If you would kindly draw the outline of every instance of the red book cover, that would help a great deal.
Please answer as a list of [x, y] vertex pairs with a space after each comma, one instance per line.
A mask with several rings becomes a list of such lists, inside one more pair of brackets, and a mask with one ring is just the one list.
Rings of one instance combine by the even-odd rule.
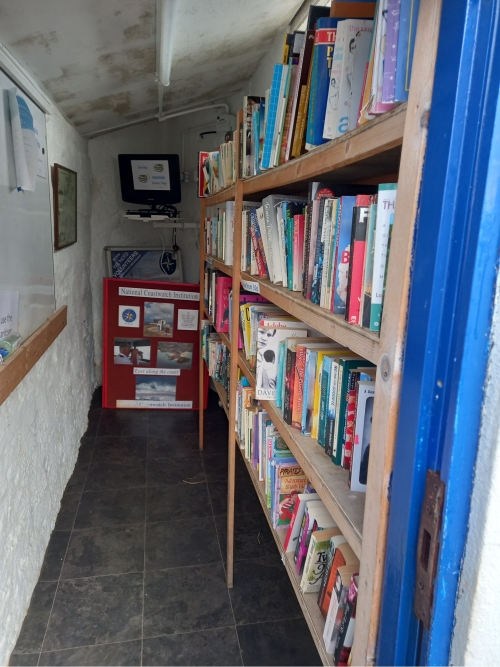
[[224, 276], [219, 276], [216, 280], [216, 301], [215, 324], [215, 328], [217, 332], [229, 333], [229, 296], [232, 285], [232, 278]]
[[[358, 324], [359, 320], [363, 284], [363, 274], [366, 244], [366, 234], [371, 196], [358, 196], [356, 200], [360, 200], [364, 202], [354, 209], [354, 216], [351, 239], [351, 252], [349, 272], [349, 291], [346, 310], [346, 319], [349, 323]], [[368, 201], [367, 205], [364, 200]]]
[[359, 372], [354, 371], [350, 371], [350, 375], [346, 399], [346, 420], [343, 447], [341, 461], [341, 465], [344, 469], [349, 470], [351, 465], [352, 453], [354, 439], [357, 396], [356, 386], [359, 379]]
[[305, 221], [305, 215], [299, 214], [294, 216], [293, 254], [293, 266], [292, 287], [293, 291], [302, 291], [302, 278], [303, 256], [304, 243]]
[[292, 409], [292, 427], [297, 429], [300, 431], [301, 427], [303, 398], [304, 378], [305, 371], [306, 353], [307, 348], [299, 345], [297, 347], [294, 372], [294, 390]]

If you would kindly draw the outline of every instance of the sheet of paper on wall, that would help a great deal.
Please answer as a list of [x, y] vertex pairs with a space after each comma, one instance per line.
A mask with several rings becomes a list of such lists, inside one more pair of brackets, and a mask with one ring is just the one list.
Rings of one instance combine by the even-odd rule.
[[26, 101], [20, 92], [15, 88], [9, 90], [9, 103], [14, 151], [17, 187], [18, 190], [33, 191], [35, 190], [38, 161], [38, 150], [33, 120], [33, 118]]
[[18, 327], [19, 292], [20, 291], [6, 291], [4, 292], [0, 292], [0, 339], [4, 338], [11, 333], [17, 331]]
[[177, 330], [192, 330], [196, 331], [198, 328], [198, 310], [178, 309], [178, 321]]
[[33, 123], [37, 147], [37, 176], [46, 179], [47, 177], [47, 162], [45, 158], [46, 150], [46, 139], [43, 124], [33, 118]]

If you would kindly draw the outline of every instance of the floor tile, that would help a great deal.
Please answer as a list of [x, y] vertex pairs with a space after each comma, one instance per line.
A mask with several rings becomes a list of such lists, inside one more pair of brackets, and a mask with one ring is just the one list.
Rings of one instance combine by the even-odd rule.
[[[266, 519], [262, 511], [254, 514], [248, 514], [243, 517], [236, 517], [234, 528], [234, 561], [264, 557], [270, 554], [278, 554], [279, 552]], [[216, 526], [224, 561], [226, 560], [227, 540], [227, 515], [215, 516]]]
[[101, 411], [92, 411], [88, 413], [88, 418], [87, 427], [84, 436], [89, 437], [94, 437], [97, 433], [101, 418]]
[[141, 461], [121, 463], [95, 462], [91, 462], [87, 476], [85, 486], [85, 491], [102, 491], [144, 486], [146, 485], [146, 460]]
[[51, 535], [45, 554], [44, 560], [39, 577], [39, 581], [57, 581], [59, 578], [70, 537], [72, 531], [60, 531], [54, 530]]
[[12, 667], [16, 666], [23, 667], [37, 667], [40, 654], [38, 653], [20, 654], [16, 654], [12, 653], [9, 662], [9, 666]]
[[[228, 456], [227, 451], [219, 451], [221, 452], [211, 453], [207, 452], [202, 455], [203, 464], [207, 478], [207, 481], [226, 481], [228, 477]], [[242, 458], [237, 451], [236, 453], [235, 466], [235, 473], [238, 478], [244, 477], [248, 479], [248, 471]]]
[[141, 663], [141, 652], [142, 640], [131, 641], [76, 648], [42, 653], [40, 657], [40, 665], [47, 666], [59, 666], [63, 667], [78, 666], [87, 666], [92, 667], [97, 665], [102, 666], [139, 666]]
[[230, 626], [234, 623], [222, 563], [208, 565], [147, 572], [145, 573], [144, 638], [160, 635]]
[[34, 589], [27, 614], [24, 620], [18, 640], [14, 649], [15, 653], [34, 653], [40, 651], [49, 619], [57, 587], [57, 582], [39, 582]]
[[61, 579], [70, 579], [74, 578], [144, 571], [144, 524], [139, 524], [132, 526], [121, 526], [117, 527], [105, 526], [89, 530], [79, 530], [73, 531], [61, 575]]
[[148, 458], [155, 458], [153, 459], [188, 457], [199, 452], [198, 437], [196, 433], [191, 433], [187, 434], [181, 434], [174, 436], [166, 436], [162, 437], [152, 436], [148, 436]]
[[75, 467], [71, 476], [67, 483], [65, 491], [70, 492], [82, 493], [85, 483], [89, 466], [90, 465], [88, 461], [84, 462], [76, 461]]
[[130, 488], [115, 491], [89, 492], [82, 494], [81, 502], [75, 522], [75, 529], [91, 528], [103, 525], [112, 525], [141, 523], [144, 521], [146, 488]]
[[71, 530], [73, 526], [82, 494], [79, 492], [66, 492], [65, 490], [61, 502], [61, 506], [55, 524], [54, 530]]
[[142, 616], [143, 573], [134, 573], [115, 576], [110, 576], [60, 581], [44, 643], [43, 650], [47, 651], [121, 641], [141, 638]]
[[78, 462], [83, 463], [90, 462], [95, 442], [95, 436], [83, 436], [80, 442], [80, 446], [78, 456]]
[[193, 434], [197, 433], [197, 419], [198, 415], [196, 412], [196, 420], [194, 411], [184, 411], [174, 412], [157, 410], [159, 411], [150, 411], [149, 415], [148, 432], [148, 436], [161, 437], [167, 437], [179, 435]]
[[164, 485], [172, 485], [183, 484], [184, 480], [188, 481], [197, 482], [205, 481], [204, 469], [201, 461], [201, 457], [199, 453], [194, 453], [188, 456], [178, 458], [154, 460], [149, 458], [147, 466], [147, 483], [148, 487]]
[[221, 561], [221, 554], [213, 517], [209, 516], [201, 519], [192, 519], [188, 521], [175, 521], [156, 523], [148, 523], [146, 531], [146, 570], [162, 569], [212, 563]]
[[148, 422], [148, 412], [143, 410], [112, 410], [108, 409], [102, 411], [101, 417], [97, 434], [99, 436], [129, 437], [136, 436], [147, 436]]
[[[235, 515], [254, 513], [261, 511], [261, 506], [253, 485], [248, 478], [240, 477], [236, 478], [235, 501]], [[227, 513], [227, 482], [210, 482], [208, 486], [213, 509], [214, 515], [221, 515]]]
[[123, 437], [97, 436], [95, 440], [95, 445], [92, 457], [92, 463], [100, 462], [117, 463], [133, 463], [139, 460], [146, 459], [147, 455], [147, 436]]
[[229, 627], [153, 638], [144, 640], [142, 664], [146, 666], [193, 666], [204, 665], [209, 666], [242, 665], [237, 635], [235, 627]]
[[234, 568], [234, 586], [230, 591], [236, 625], [302, 617], [302, 612], [284, 566], [279, 556], [269, 556], [263, 558], [236, 562]]
[[174, 486], [153, 487], [147, 489], [146, 514], [146, 521], [151, 522], [177, 520], [188, 520], [202, 517], [211, 516], [212, 512], [208, 494], [207, 485], [204, 483], [192, 485], [182, 484]]
[[322, 663], [308, 627], [305, 620], [303, 618], [288, 620], [253, 624], [249, 625], [238, 626], [237, 630], [244, 666], [274, 665], [278, 666], [305, 666], [309, 665], [320, 666]]

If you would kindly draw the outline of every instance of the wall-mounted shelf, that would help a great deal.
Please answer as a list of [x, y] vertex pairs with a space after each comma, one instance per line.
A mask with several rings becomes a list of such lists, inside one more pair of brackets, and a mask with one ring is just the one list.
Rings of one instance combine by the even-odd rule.
[[187, 222], [180, 218], [173, 218], [166, 216], [157, 215], [149, 217], [132, 214], [125, 214], [123, 219], [145, 222], [152, 222], [154, 228], [166, 228], [189, 229], [195, 229], [199, 227], [199, 223], [195, 222]]

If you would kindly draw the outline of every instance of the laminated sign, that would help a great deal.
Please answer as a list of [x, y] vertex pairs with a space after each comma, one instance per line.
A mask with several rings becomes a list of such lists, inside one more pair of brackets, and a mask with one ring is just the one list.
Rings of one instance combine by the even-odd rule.
[[26, 101], [16, 89], [11, 89], [9, 92], [9, 104], [10, 110], [16, 174], [17, 190], [35, 191], [38, 163], [38, 146], [33, 117], [29, 109]]

